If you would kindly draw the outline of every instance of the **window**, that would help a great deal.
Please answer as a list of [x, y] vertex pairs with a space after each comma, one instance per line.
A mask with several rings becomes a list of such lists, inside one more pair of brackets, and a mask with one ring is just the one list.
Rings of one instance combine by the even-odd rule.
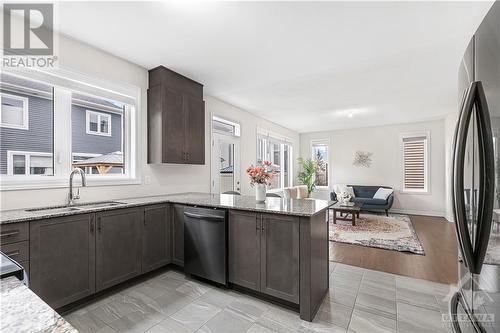
[[111, 115], [109, 114], [102, 113], [89, 110], [86, 110], [86, 134], [98, 135], [111, 136]]
[[31, 152], [17, 151], [7, 151], [7, 173], [10, 175], [53, 175], [53, 167], [52, 154], [50, 153]]
[[[138, 162], [137, 148], [137, 114], [135, 106], [141, 90], [137, 87], [123, 86], [100, 81], [56, 68], [54, 73], [30, 71], [12, 73], [5, 71], [1, 73], [1, 87], [2, 105], [0, 133], [0, 170], [1, 190], [66, 186], [71, 169], [81, 167], [88, 175], [88, 185], [112, 185], [137, 183], [138, 173], [136, 166]], [[28, 122], [23, 119], [29, 114], [29, 127], [20, 128]], [[3, 126], [5, 121], [10, 126]]]
[[316, 140], [311, 142], [311, 154], [312, 154], [311, 158], [317, 162], [319, 166], [319, 170], [316, 173], [315, 182], [316, 186], [321, 187], [327, 187], [329, 183], [329, 174], [328, 167], [329, 163], [328, 148], [329, 140]]
[[241, 133], [240, 124], [226, 119], [215, 116], [212, 116], [212, 131], [217, 133], [234, 136], [235, 137], [240, 137]]
[[[53, 132], [54, 110], [53, 86], [25, 78], [9, 75], [1, 73], [1, 96], [2, 102], [0, 136], [0, 175], [15, 176], [18, 180], [20, 175], [53, 176]], [[28, 127], [28, 112], [31, 116], [32, 125]]]
[[293, 186], [293, 175], [292, 171], [293, 159], [292, 146], [289, 140], [268, 134], [257, 134], [257, 165], [261, 165], [263, 161], [270, 161], [274, 170], [277, 172], [271, 183], [270, 188], [279, 188]]
[[418, 135], [402, 135], [403, 173], [403, 190], [407, 192], [420, 192], [424, 193], [428, 192], [428, 147], [429, 141], [428, 134]]
[[1, 92], [1, 99], [0, 124], [3, 127], [22, 129], [28, 129], [28, 98], [20, 95], [9, 94]]

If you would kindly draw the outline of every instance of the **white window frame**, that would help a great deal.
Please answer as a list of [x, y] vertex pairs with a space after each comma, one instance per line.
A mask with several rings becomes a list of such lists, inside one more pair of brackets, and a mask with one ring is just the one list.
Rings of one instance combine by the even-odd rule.
[[[111, 114], [103, 113], [91, 110], [86, 110], [86, 134], [111, 137], [112, 135], [112, 118]], [[97, 131], [92, 131], [90, 128], [90, 122], [91, 116], [92, 114], [96, 115], [98, 120], [97, 125]], [[108, 118], [108, 132], [102, 132], [101, 129], [101, 122], [102, 118]]]
[[71, 114], [72, 92], [107, 98], [115, 100], [125, 104], [122, 119], [123, 123], [122, 139], [124, 158], [124, 166], [126, 173], [120, 174], [98, 175], [87, 175], [87, 186], [108, 186], [142, 184], [141, 157], [141, 121], [142, 91], [140, 87], [134, 85], [114, 83], [69, 70], [60, 67], [49, 71], [34, 69], [18, 69], [14, 70], [4, 69], [4, 73], [51, 85], [53, 89], [54, 117], [54, 130], [53, 147], [54, 165], [53, 176], [37, 175], [10, 175], [6, 174], [0, 175], [0, 191], [54, 188], [68, 187], [69, 177], [72, 167], [72, 143]]
[[22, 119], [23, 117], [23, 123], [22, 125], [18, 125], [8, 124], [2, 122], [2, 113], [0, 109], [0, 127], [17, 129], [28, 130], [29, 130], [29, 100], [28, 98], [10, 94], [2, 92], [1, 95], [2, 98], [6, 97], [18, 100], [22, 102], [23, 104], [23, 111], [22, 109], [23, 114]]
[[[400, 136], [400, 156], [401, 165], [400, 163], [401, 175], [401, 188], [400, 193], [407, 194], [418, 194], [427, 195], [431, 194], [430, 184], [431, 184], [430, 180], [431, 176], [430, 171], [431, 160], [430, 155], [430, 147], [431, 137], [430, 132], [412, 132], [410, 133], [402, 133]], [[404, 147], [404, 140], [409, 139], [416, 139], [419, 138], [425, 138], [424, 151], [424, 189], [406, 189], [405, 184]]]
[[[259, 149], [258, 147], [259, 143], [259, 139], [263, 139], [267, 140], [267, 145], [264, 146], [264, 154], [265, 160], [270, 161], [270, 156], [269, 145], [271, 142], [275, 143], [280, 144], [280, 166], [284, 167], [284, 145], [289, 145], [289, 162], [288, 187], [294, 186], [294, 171], [293, 144], [292, 140], [288, 138], [275, 133], [270, 132], [262, 129], [257, 128], [256, 139], [256, 163], [259, 158], [258, 153]], [[284, 172], [280, 172], [280, 188], [283, 188], [285, 177]]]
[[326, 147], [327, 171], [327, 180], [328, 180], [326, 185], [318, 186], [315, 187], [318, 189], [325, 189], [329, 188], [330, 184], [331, 177], [330, 170], [330, 154], [329, 156], [330, 148], [330, 139], [328, 138], [324, 138], [322, 139], [315, 139], [310, 141], [310, 156], [313, 161], [315, 157], [314, 154], [314, 146], [324, 146]]
[[[212, 133], [217, 133], [225, 135], [234, 137], [239, 138], [241, 137], [241, 126], [239, 122], [233, 121], [223, 117], [218, 116], [214, 114], [212, 114], [210, 126], [211, 126]], [[226, 132], [218, 130], [213, 127], [213, 122], [214, 120], [234, 127], [234, 134], [230, 134]]]
[[[28, 176], [43, 177], [47, 177], [47, 175], [42, 175], [30, 174], [30, 164], [31, 160], [30, 160], [32, 156], [43, 157], [51, 157], [52, 153], [39, 152], [23, 151], [19, 151], [7, 150], [7, 175], [13, 176], [15, 177]], [[13, 169], [14, 168], [13, 161], [13, 155], [23, 155], [25, 158], [25, 175], [18, 174], [14, 174]], [[54, 171], [54, 164], [52, 168]]]

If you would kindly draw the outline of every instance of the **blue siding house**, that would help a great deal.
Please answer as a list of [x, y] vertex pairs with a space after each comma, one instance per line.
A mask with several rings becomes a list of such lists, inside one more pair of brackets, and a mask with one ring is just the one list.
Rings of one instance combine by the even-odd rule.
[[[52, 87], [42, 84], [2, 74], [1, 89], [0, 144], [0, 173], [12, 175], [21, 174], [42, 174], [49, 175], [53, 174], [53, 146], [54, 120]], [[116, 162], [112, 168], [107, 168], [105, 172], [118, 173], [123, 172], [123, 119], [124, 105], [103, 99], [77, 93], [73, 93], [72, 98], [71, 116], [72, 136], [72, 154], [73, 162], [80, 162], [91, 158], [94, 164], [84, 167], [87, 173], [103, 173], [99, 169], [100, 159], [109, 160], [103, 156], [111, 154]]]

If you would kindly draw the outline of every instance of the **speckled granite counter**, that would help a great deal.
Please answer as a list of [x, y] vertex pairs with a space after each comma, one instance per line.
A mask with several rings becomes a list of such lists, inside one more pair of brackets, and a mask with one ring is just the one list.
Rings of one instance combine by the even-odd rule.
[[279, 198], [268, 197], [265, 203], [257, 203], [254, 196], [242, 196], [221, 194], [221, 195], [205, 193], [181, 193], [168, 195], [125, 199], [117, 199], [121, 204], [117, 206], [96, 208], [77, 205], [78, 210], [62, 212], [40, 211], [12, 210], [0, 212], [0, 224], [37, 220], [46, 218], [80, 214], [99, 211], [163, 203], [174, 203], [241, 210], [263, 212], [279, 214], [310, 217], [317, 214], [324, 210], [334, 203], [330, 201], [311, 199], [296, 199], [286, 200]]
[[8, 277], [0, 281], [0, 331], [5, 333], [10, 332], [78, 332], [75, 329], [50, 307], [20, 281], [15, 277]]

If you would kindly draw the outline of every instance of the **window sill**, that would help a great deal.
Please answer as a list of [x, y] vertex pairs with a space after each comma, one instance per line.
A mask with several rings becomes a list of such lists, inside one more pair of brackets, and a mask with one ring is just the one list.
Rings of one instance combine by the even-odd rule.
[[401, 194], [410, 195], [430, 195], [432, 194], [431, 191], [419, 191], [403, 190], [399, 190], [400, 195]]
[[[69, 177], [59, 178], [48, 176], [52, 179], [43, 179], [43, 176], [27, 180], [12, 179], [16, 177], [12, 177], [4, 178], [0, 177], [0, 192], [7, 191], [23, 190], [42, 189], [63, 188], [67, 188], [69, 185]], [[106, 177], [106, 179], [100, 179], [90, 176], [85, 179], [88, 187], [110, 186], [133, 185], [139, 185], [143, 183], [138, 178], [118, 177]], [[76, 187], [79, 187], [81, 183], [79, 179], [75, 179], [74, 183]]]

